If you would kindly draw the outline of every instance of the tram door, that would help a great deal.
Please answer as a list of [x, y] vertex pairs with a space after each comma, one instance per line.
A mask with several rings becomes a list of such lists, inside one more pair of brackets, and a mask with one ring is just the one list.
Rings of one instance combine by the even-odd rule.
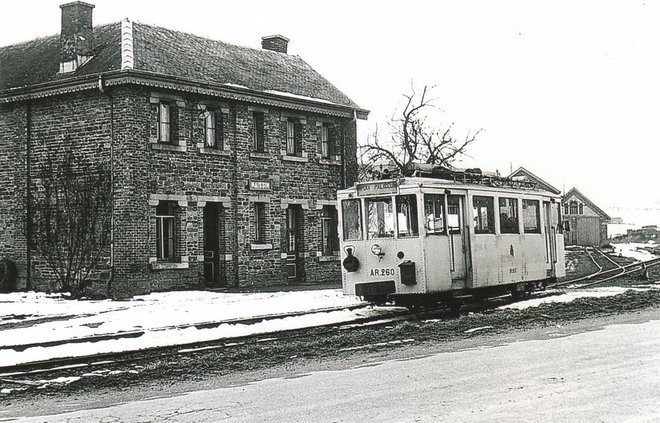
[[467, 274], [466, 257], [467, 246], [465, 239], [464, 215], [465, 197], [458, 195], [447, 195], [447, 223], [450, 248], [450, 266], [452, 278], [452, 289], [459, 289], [465, 287]]
[[[547, 276], [555, 276], [555, 266], [557, 262], [557, 250], [555, 233], [558, 223], [558, 212], [553, 214], [553, 204], [549, 202], [543, 202], [544, 209], [545, 231], [546, 255], [546, 268]], [[559, 207], [557, 203], [555, 207]]]
[[287, 276], [288, 280], [297, 280], [302, 277], [302, 263], [301, 252], [303, 251], [301, 243], [302, 239], [302, 209], [300, 205], [289, 205], [286, 210], [286, 252], [287, 256], [286, 260]]

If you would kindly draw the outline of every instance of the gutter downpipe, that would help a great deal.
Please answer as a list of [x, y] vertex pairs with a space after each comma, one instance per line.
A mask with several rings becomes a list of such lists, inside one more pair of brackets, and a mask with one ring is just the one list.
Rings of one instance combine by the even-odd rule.
[[110, 238], [110, 275], [107, 282], [107, 293], [108, 297], [111, 297], [111, 289], [114, 278], [115, 269], [114, 258], [115, 236], [114, 201], [114, 151], [114, 101], [113, 97], [109, 92], [104, 85], [103, 75], [99, 73], [98, 80], [98, 88], [102, 95], [107, 96], [110, 102], [110, 126], [109, 130], [110, 136], [110, 196], [111, 203], [110, 208], [111, 217]]

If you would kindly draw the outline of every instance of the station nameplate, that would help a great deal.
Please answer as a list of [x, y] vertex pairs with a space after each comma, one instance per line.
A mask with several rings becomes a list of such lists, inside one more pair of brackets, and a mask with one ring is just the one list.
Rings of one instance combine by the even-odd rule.
[[267, 191], [271, 190], [271, 182], [269, 181], [264, 181], [250, 180], [249, 183], [249, 190], [258, 191]]
[[397, 192], [397, 180], [389, 180], [387, 181], [374, 182], [359, 184], [357, 186], [357, 196], [369, 195], [388, 194], [393, 194]]

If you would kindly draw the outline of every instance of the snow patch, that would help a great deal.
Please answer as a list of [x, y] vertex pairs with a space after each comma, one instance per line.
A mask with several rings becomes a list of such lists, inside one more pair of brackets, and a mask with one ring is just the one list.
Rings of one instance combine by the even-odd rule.
[[272, 94], [280, 96], [310, 101], [328, 104], [337, 104], [333, 102], [323, 99], [311, 97], [285, 92], [274, 90], [264, 90], [263, 92], [268, 94]]

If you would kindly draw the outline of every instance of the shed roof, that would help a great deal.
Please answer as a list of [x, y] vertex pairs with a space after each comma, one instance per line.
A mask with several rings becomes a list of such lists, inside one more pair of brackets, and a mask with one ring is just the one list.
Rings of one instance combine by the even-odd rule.
[[577, 189], [578, 188], [573, 187], [563, 196], [564, 202], [572, 197], [576, 197], [580, 200], [595, 212], [601, 216], [606, 220], [610, 221], [610, 216], [600, 208], [596, 205]]

